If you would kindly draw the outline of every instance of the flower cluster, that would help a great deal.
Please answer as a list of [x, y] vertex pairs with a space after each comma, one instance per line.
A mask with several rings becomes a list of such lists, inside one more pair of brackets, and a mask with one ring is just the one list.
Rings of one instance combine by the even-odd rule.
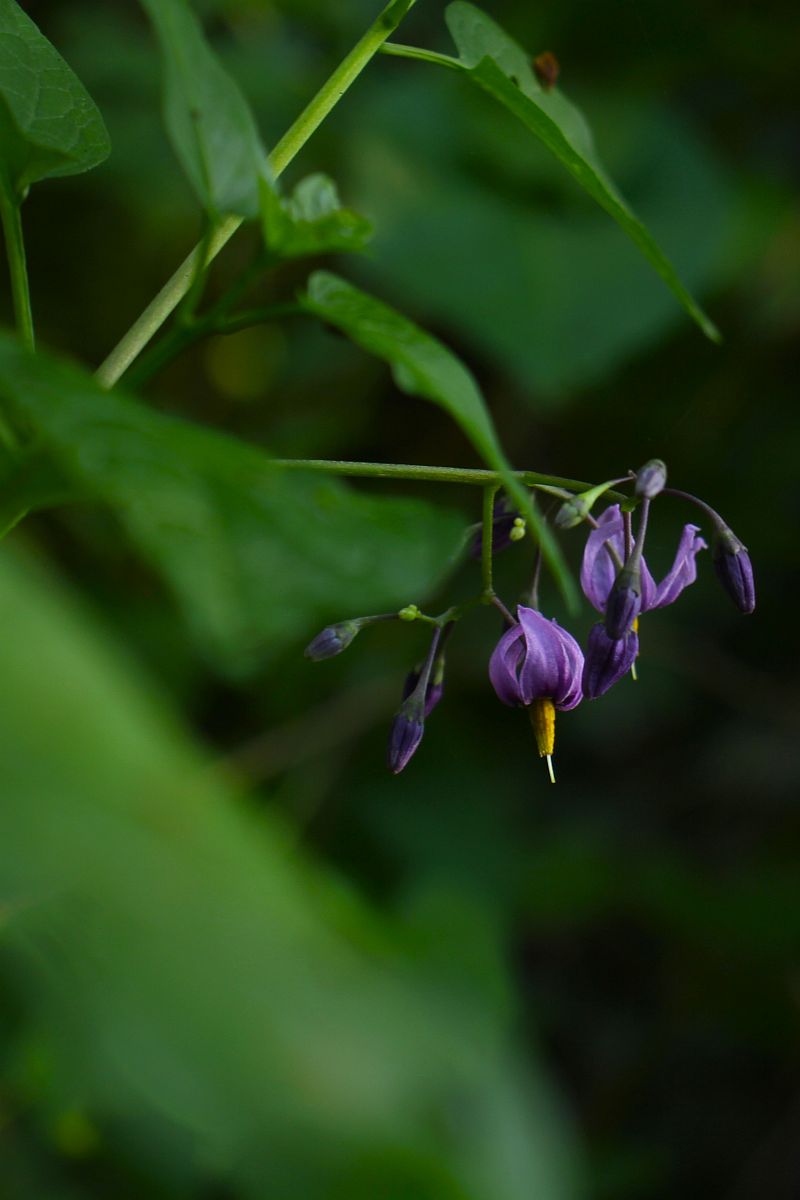
[[[694, 496], [666, 487], [667, 471], [662, 460], [652, 460], [638, 472], [574, 494], [559, 488], [544, 488], [564, 500], [553, 521], [558, 529], [567, 530], [586, 522], [590, 526], [583, 552], [580, 580], [583, 593], [600, 616], [589, 632], [585, 653], [571, 633], [538, 610], [538, 565], [529, 603], [510, 613], [489, 587], [476, 600], [494, 604], [502, 611], [507, 626], [490, 658], [489, 679], [503, 704], [527, 709], [540, 757], [545, 758], [552, 782], [556, 714], [603, 695], [630, 671], [634, 678], [642, 616], [673, 603], [697, 577], [697, 556], [708, 547], [697, 524], [683, 525], [672, 565], [657, 583], [643, 554], [651, 501], [663, 494], [694, 503], [710, 523], [712, 558], [717, 577], [741, 613], [753, 613], [755, 606], [754, 576], [748, 550], [713, 509]], [[394, 613], [351, 619], [326, 628], [306, 648], [307, 657], [317, 660], [341, 653], [366, 624], [394, 618], [425, 621], [434, 628], [426, 659], [408, 675], [389, 736], [388, 765], [395, 774], [404, 769], [422, 741], [426, 719], [442, 698], [445, 665], [444, 646], [458, 619], [471, 603], [449, 609], [439, 618], [425, 616], [414, 604]], [[497, 553], [525, 536], [525, 522], [503, 497], [488, 515], [488, 524], [473, 535], [468, 547], [472, 558], [481, 557], [484, 537], [491, 538], [491, 552]], [[618, 484], [633, 483], [633, 495], [611, 504], [596, 518], [591, 513], [596, 502]]]

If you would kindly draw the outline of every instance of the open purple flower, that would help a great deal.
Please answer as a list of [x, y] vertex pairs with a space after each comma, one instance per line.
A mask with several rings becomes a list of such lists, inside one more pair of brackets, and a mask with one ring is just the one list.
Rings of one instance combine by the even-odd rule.
[[[581, 570], [581, 586], [588, 600], [601, 613], [605, 613], [608, 600], [626, 557], [624, 525], [619, 505], [613, 505], [604, 511], [587, 539]], [[688, 523], [683, 529], [672, 566], [660, 583], [656, 584], [643, 557], [640, 564], [641, 612], [663, 607], [674, 602], [682, 591], [696, 579], [696, 556], [707, 544], [699, 534], [699, 527]]]
[[547, 758], [550, 775], [553, 780], [552, 763], [556, 710], [565, 711], [575, 708], [582, 699], [583, 654], [576, 640], [554, 620], [549, 620], [535, 610], [520, 605], [517, 610], [518, 621], [503, 634], [491, 657], [489, 668], [490, 680], [500, 700], [507, 705], [528, 708], [540, 756]]

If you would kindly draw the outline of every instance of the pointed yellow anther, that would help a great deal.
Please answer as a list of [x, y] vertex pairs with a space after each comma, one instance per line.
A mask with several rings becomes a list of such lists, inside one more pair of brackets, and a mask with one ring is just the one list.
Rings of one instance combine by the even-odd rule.
[[539, 756], [547, 758], [547, 764], [551, 782], [555, 783], [555, 778], [552, 760], [555, 736], [555, 719], [556, 711], [552, 700], [548, 698], [534, 700], [529, 709], [529, 716], [536, 741]]

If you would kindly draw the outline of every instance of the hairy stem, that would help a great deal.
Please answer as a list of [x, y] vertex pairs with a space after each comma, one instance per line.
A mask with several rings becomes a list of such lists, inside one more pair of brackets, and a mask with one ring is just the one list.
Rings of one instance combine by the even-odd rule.
[[2, 224], [6, 248], [16, 325], [19, 336], [24, 345], [30, 349], [34, 348], [35, 340], [20, 209], [9, 189], [0, 184], [0, 220]]
[[[229, 214], [187, 257], [97, 370], [96, 377], [102, 386], [109, 388], [114, 385], [174, 310], [193, 285], [200, 270], [205, 270], [227, 243], [243, 222], [243, 217]], [[352, 50], [338, 66], [275, 147], [268, 159], [275, 178], [281, 174], [328, 115], [414, 4], [416, 0], [391, 0]]]

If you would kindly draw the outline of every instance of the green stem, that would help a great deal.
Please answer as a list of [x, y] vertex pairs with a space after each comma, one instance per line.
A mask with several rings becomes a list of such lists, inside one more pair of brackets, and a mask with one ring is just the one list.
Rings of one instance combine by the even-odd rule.
[[386, 55], [428, 62], [458, 70], [464, 70], [464, 65], [461, 60], [455, 57], [428, 50], [422, 48], [386, 41], [380, 48], [380, 52]]
[[[413, 5], [416, 0], [391, 0], [352, 50], [338, 66], [272, 151], [269, 161], [273, 174], [277, 179], [336, 105]], [[222, 220], [205, 243], [201, 242], [187, 257], [97, 370], [96, 377], [102, 386], [109, 388], [115, 384], [188, 292], [199, 270], [207, 268], [244, 221], [239, 215], [229, 215]]]
[[213, 312], [186, 325], [176, 325], [135, 363], [128, 376], [128, 385], [135, 391], [146, 383], [185, 350], [203, 338], [213, 334], [228, 335], [267, 321], [302, 313], [302, 309], [296, 304], [287, 303], [244, 310], [230, 317], [218, 316]]
[[494, 501], [498, 489], [496, 485], [484, 486], [483, 497], [481, 559], [482, 581], [482, 589], [485, 600], [489, 604], [493, 595], [493, 542], [494, 520]]
[[17, 331], [23, 344], [30, 349], [34, 349], [35, 340], [20, 210], [20, 206], [15, 200], [9, 189], [0, 182], [0, 220], [2, 224], [6, 248]]
[[[304, 470], [355, 477], [392, 478], [430, 482], [444, 482], [497, 488], [503, 484], [503, 477], [497, 472], [491, 470], [432, 466], [319, 459], [272, 459], [270, 465], [290, 469]], [[593, 486], [582, 481], [528, 471], [515, 471], [513, 476], [529, 487], [546, 486], [559, 486], [578, 492]]]
[[305, 311], [299, 304], [289, 303], [282, 303], [273, 305], [258, 307], [236, 313], [212, 326], [209, 332], [226, 335], [234, 333], [247, 328], [273, 320], [296, 315], [304, 315]]

